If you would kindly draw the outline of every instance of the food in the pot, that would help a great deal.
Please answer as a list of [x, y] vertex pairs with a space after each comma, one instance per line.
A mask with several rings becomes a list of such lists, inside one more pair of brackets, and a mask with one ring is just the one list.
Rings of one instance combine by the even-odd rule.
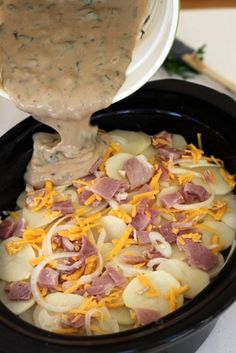
[[95, 335], [114, 333], [151, 323], [176, 310], [203, 290], [224, 266], [228, 251], [235, 242], [235, 222], [236, 200], [233, 191], [236, 179], [224, 169], [224, 162], [214, 157], [205, 156], [203, 150], [187, 143], [183, 136], [162, 132], [150, 137], [144, 133], [115, 130], [105, 134], [109, 145], [102, 158], [98, 159], [86, 177], [71, 180], [71, 186], [56, 186], [48, 179], [42, 189], [27, 187], [17, 200], [17, 209], [0, 223], [0, 276], [1, 280], [0, 291], [1, 301], [15, 314], [42, 329], [62, 334]]

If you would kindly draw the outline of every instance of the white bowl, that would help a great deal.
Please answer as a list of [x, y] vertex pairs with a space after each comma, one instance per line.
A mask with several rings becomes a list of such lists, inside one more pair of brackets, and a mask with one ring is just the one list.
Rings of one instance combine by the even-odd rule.
[[[139, 37], [133, 54], [132, 61], [129, 66], [126, 73], [126, 79], [122, 86], [115, 96], [112, 102], [116, 102], [130, 95], [144, 85], [154, 74], [160, 67], [169, 53], [174, 40], [177, 28], [179, 15], [179, 0], [149, 0], [146, 17], [147, 20], [143, 27], [144, 34]], [[6, 92], [0, 89], [0, 95], [6, 98], [9, 98]]]
[[146, 17], [150, 16], [149, 20], [146, 23], [143, 28], [144, 32], [145, 32], [142, 37], [140, 36], [133, 54], [132, 61], [129, 66], [126, 75], [126, 80], [112, 101], [114, 102], [118, 101], [130, 95], [144, 85], [154, 74], [161, 66], [166, 58], [172, 46], [175, 36], [177, 28], [179, 16], [179, 0], [149, 0], [149, 4]]

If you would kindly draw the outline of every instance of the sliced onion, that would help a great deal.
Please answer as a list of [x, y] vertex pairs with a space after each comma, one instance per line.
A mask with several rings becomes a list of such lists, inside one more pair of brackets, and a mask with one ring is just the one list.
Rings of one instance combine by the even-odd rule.
[[98, 252], [98, 256], [99, 264], [97, 268], [93, 273], [86, 275], [81, 276], [77, 283], [81, 284], [85, 284], [90, 283], [100, 275], [102, 271], [103, 267], [103, 260], [99, 250]]
[[102, 309], [97, 308], [94, 308], [90, 309], [90, 310], [86, 312], [85, 317], [85, 326], [86, 334], [87, 336], [91, 336], [92, 335], [91, 326], [91, 320], [93, 316], [95, 313], [99, 313], [103, 314], [102, 311]]
[[130, 277], [135, 276], [140, 273], [150, 273], [150, 270], [148, 270], [144, 268], [137, 268], [123, 262], [122, 261], [117, 255], [116, 257], [114, 257], [112, 261], [122, 270], [124, 276], [126, 277]]
[[190, 210], [202, 208], [206, 208], [212, 203], [214, 199], [214, 195], [212, 194], [208, 199], [202, 202], [200, 202], [189, 204], [175, 204], [174, 203], [173, 208], [180, 210]]
[[207, 162], [206, 160], [198, 160], [197, 162], [192, 159], [178, 159], [174, 161], [173, 160], [173, 164], [179, 164], [181, 166], [188, 168], [204, 167], [219, 167], [217, 168], [221, 167], [216, 164]]
[[[42, 247], [42, 254], [46, 256], [54, 254], [53, 253], [52, 246], [51, 244], [52, 238], [58, 229], [59, 224], [63, 222], [65, 220], [72, 217], [70, 216], [72, 215], [67, 215], [61, 218], [56, 222], [53, 225], [50, 229], [48, 233], [45, 236], [43, 240]], [[66, 230], [68, 228], [67, 226]]]
[[147, 264], [147, 267], [152, 268], [154, 267], [152, 266], [158, 265], [163, 262], [169, 260], [165, 258], [153, 258], [155, 259], [151, 259]]
[[[171, 257], [172, 253], [172, 249], [171, 246], [160, 233], [155, 231], [156, 232], [150, 232], [149, 235], [150, 240], [155, 249], [162, 255], [167, 258]], [[157, 241], [160, 242], [158, 245]]]
[[202, 175], [201, 173], [191, 171], [188, 169], [183, 168], [179, 167], [169, 167], [168, 169], [170, 173], [174, 174], [183, 175], [189, 175], [199, 177], [203, 176]]
[[78, 256], [78, 252], [61, 252], [63, 253], [58, 253], [50, 255], [33, 269], [31, 277], [31, 288], [32, 294], [36, 302], [47, 310], [55, 312], [65, 312], [69, 310], [70, 310], [70, 306], [66, 306], [68, 305], [58, 307], [58, 306], [46, 303], [44, 299], [42, 297], [39, 290], [37, 285], [39, 277], [40, 274], [43, 268], [51, 261], [63, 258], [68, 258]]
[[[91, 326], [91, 320], [95, 313], [101, 313], [102, 315], [102, 317], [100, 321], [99, 319], [99, 324], [102, 330], [103, 330], [107, 333], [114, 333], [119, 332], [119, 326], [117, 320], [112, 317], [109, 311], [106, 307], [102, 307], [104, 308], [93, 308], [88, 311], [85, 315], [85, 325], [86, 335], [92, 335]], [[110, 332], [107, 332], [107, 328], [103, 321], [108, 321], [109, 319], [110, 328], [111, 328]], [[105, 320], [104, 320], [104, 316], [107, 319]]]
[[108, 199], [108, 203], [111, 208], [115, 210], [116, 210], [120, 207], [119, 206], [118, 202], [113, 199], [109, 200]]
[[103, 210], [107, 207], [107, 202], [102, 202], [100, 203], [99, 204], [99, 205], [95, 207], [87, 207], [88, 210], [84, 213], [84, 216], [89, 216], [94, 214]]

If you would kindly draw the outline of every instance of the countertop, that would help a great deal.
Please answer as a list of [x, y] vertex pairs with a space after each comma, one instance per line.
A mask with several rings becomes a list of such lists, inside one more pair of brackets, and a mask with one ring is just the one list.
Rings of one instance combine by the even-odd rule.
[[[205, 60], [208, 65], [217, 70], [226, 77], [236, 82], [236, 23], [236, 8], [228, 8], [226, 9], [182, 10], [181, 13], [177, 36], [188, 44], [198, 48], [203, 44], [207, 44]], [[236, 345], [236, 303], [234, 303], [219, 319], [214, 329], [208, 338], [198, 350], [196, 353], [207, 353], [211, 352], [218, 353], [234, 353]], [[19, 111], [14, 105], [4, 98], [0, 98], [0, 114], [1, 118], [0, 135], [29, 115]], [[207, 85], [225, 93], [230, 95], [230, 93], [225, 90], [220, 86], [201, 75], [195, 77], [192, 81]], [[161, 69], [154, 75], [153, 79], [167, 78], [165, 71]], [[235, 94], [230, 96], [236, 100]]]

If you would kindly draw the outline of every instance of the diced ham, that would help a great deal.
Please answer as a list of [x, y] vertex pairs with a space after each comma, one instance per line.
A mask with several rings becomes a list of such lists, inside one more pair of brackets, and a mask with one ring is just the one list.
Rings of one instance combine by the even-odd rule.
[[54, 202], [52, 207], [52, 211], [59, 211], [64, 215], [68, 214], [72, 214], [73, 213], [73, 209], [72, 202], [71, 200], [65, 200], [67, 201], [62, 201]]
[[151, 259], [162, 257], [164, 256], [159, 252], [158, 252], [153, 246], [143, 251], [143, 255], [146, 259], [150, 260]]
[[13, 236], [16, 230], [17, 226], [13, 221], [9, 219], [4, 219], [0, 224], [0, 239], [7, 239], [12, 236]]
[[97, 254], [97, 250], [94, 245], [90, 242], [87, 236], [84, 236], [82, 239], [82, 245], [79, 253], [79, 257], [82, 258], [88, 258], [90, 256], [95, 255]]
[[13, 236], [21, 237], [24, 229], [25, 229], [25, 222], [24, 218], [22, 218], [17, 222], [16, 226]]
[[152, 189], [148, 184], [144, 184], [138, 191], [137, 189], [137, 194], [144, 193], [151, 191], [154, 191]]
[[150, 216], [144, 214], [138, 213], [137, 213], [133, 219], [131, 223], [131, 224], [137, 231], [144, 230], [150, 222], [151, 220]]
[[103, 160], [102, 158], [98, 158], [96, 162], [93, 164], [89, 170], [89, 173], [92, 174], [96, 173], [101, 164], [102, 164]]
[[181, 191], [181, 195], [182, 195], [184, 199], [184, 203], [189, 204], [196, 202], [200, 202], [204, 201], [208, 199], [209, 195], [206, 189], [203, 187], [202, 186], [191, 183], [185, 183]]
[[135, 256], [123, 256], [122, 259], [124, 263], [133, 265], [142, 263], [146, 263], [147, 261], [147, 259], [143, 256], [133, 255]]
[[147, 162], [146, 158], [144, 156], [140, 155], [140, 156], [129, 158], [124, 164], [124, 168], [132, 190], [143, 185], [147, 183], [152, 177], [154, 173], [154, 170], [151, 164]]
[[116, 286], [121, 287], [125, 285], [127, 281], [126, 280], [124, 276], [110, 265], [111, 264], [107, 264], [106, 269], [107, 272], [114, 282]]
[[142, 231], [137, 231], [136, 234], [137, 239], [139, 244], [142, 245], [149, 244], [151, 242], [149, 237], [149, 233], [150, 232], [146, 231], [140, 230]]
[[158, 153], [158, 157], [162, 160], [166, 161], [171, 160], [171, 161], [175, 160], [180, 159], [183, 153], [182, 151], [174, 148], [166, 147], [161, 147], [163, 148], [159, 148], [157, 152]]
[[153, 208], [148, 208], [148, 214], [150, 214], [152, 222], [153, 221], [157, 218], [156, 217], [160, 214], [160, 211], [152, 209]]
[[124, 191], [119, 191], [115, 196], [116, 201], [119, 203], [121, 203], [121, 202], [126, 200], [128, 196], [128, 193]]
[[126, 284], [126, 280], [124, 276], [116, 270], [110, 265], [107, 265], [106, 270], [101, 276], [97, 278], [93, 281], [91, 286], [86, 289], [87, 294], [90, 295], [100, 298], [106, 295], [109, 295], [112, 289], [117, 286], [118, 287], [122, 287]]
[[148, 204], [148, 200], [147, 198], [143, 198], [138, 204], [136, 208], [136, 213], [142, 214], [143, 215], [146, 208]]
[[187, 258], [188, 262], [190, 265], [198, 268], [203, 270], [204, 271], [208, 271], [218, 264], [218, 259], [217, 255], [213, 254], [210, 250], [200, 243], [199, 242], [195, 242], [190, 239], [184, 239], [185, 244], [183, 245], [178, 243], [179, 248], [184, 251]]
[[167, 242], [171, 244], [176, 242], [177, 235], [173, 232], [174, 225], [173, 227], [173, 222], [166, 222], [166, 223], [160, 226], [159, 231], [163, 237], [164, 237]]
[[60, 248], [62, 247], [62, 237], [58, 235], [54, 235], [56, 236], [53, 236], [52, 241], [53, 242]]
[[51, 268], [50, 268], [47, 267], [43, 268], [39, 275], [38, 284], [40, 288], [56, 289], [57, 285], [58, 287], [59, 272]]
[[[36, 197], [43, 197], [45, 194], [45, 188], [41, 188], [43, 189], [36, 190], [32, 192], [31, 192], [27, 195], [25, 200], [26, 204], [28, 207], [29, 208], [33, 208], [37, 206], [37, 202], [36, 204], [34, 200]], [[38, 202], [40, 202], [39, 200]]]
[[83, 315], [79, 316], [76, 320], [75, 317], [75, 315], [68, 315], [67, 314], [66, 319], [62, 319], [61, 326], [64, 327], [69, 327], [80, 328], [84, 326], [85, 322], [85, 316]]
[[161, 170], [160, 181], [161, 182], [168, 182], [170, 179], [169, 173], [167, 169], [161, 164], [159, 164], [158, 167], [158, 171]]
[[93, 195], [93, 192], [85, 189], [85, 190], [80, 193], [79, 196], [79, 203], [80, 205], [84, 205], [85, 203], [89, 198], [89, 197]]
[[7, 294], [8, 299], [14, 301], [25, 301], [31, 299], [32, 296], [30, 283], [28, 282], [19, 281], [17, 282], [13, 282], [9, 284], [5, 287], [5, 291]]
[[159, 312], [155, 310], [151, 309], [141, 308], [136, 308], [135, 311], [137, 319], [137, 323], [140, 325], [145, 325], [155, 321], [159, 320], [161, 316]]
[[76, 250], [74, 248], [74, 246], [73, 242], [71, 242], [68, 238], [64, 237], [61, 237], [63, 249], [66, 251], [72, 251]]
[[104, 199], [107, 200], [111, 200], [121, 187], [121, 182], [117, 180], [113, 179], [109, 177], [103, 177], [99, 179], [98, 179], [94, 185], [90, 188], [91, 190], [92, 191], [100, 196]]
[[160, 200], [164, 206], [164, 207], [169, 209], [169, 208], [173, 207], [174, 204], [179, 204], [184, 202], [184, 198], [180, 192], [177, 191], [175, 192], [163, 195], [160, 198]]
[[163, 131], [159, 133], [152, 136], [151, 141], [152, 139], [152, 144], [155, 148], [159, 148], [165, 146], [172, 146], [172, 134], [171, 134], [166, 131]]

